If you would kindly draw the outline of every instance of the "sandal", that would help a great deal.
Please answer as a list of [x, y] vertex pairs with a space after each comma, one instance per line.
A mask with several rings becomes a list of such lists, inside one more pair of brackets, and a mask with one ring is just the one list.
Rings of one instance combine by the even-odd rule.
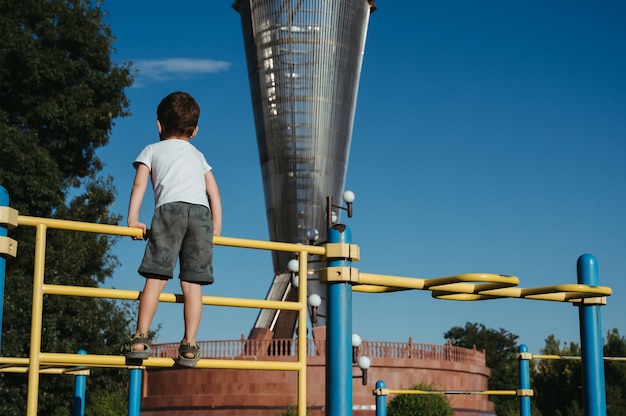
[[[196, 345], [186, 344], [180, 343], [178, 350], [178, 355], [177, 364], [187, 367], [195, 367], [200, 358], [200, 348]], [[193, 358], [186, 357], [186, 354], [193, 354]]]
[[[148, 337], [143, 334], [139, 335], [133, 335], [121, 348], [121, 352], [126, 358], [133, 359], [148, 359], [150, 352], [150, 347]], [[134, 349], [138, 345], [142, 345], [144, 349]]]

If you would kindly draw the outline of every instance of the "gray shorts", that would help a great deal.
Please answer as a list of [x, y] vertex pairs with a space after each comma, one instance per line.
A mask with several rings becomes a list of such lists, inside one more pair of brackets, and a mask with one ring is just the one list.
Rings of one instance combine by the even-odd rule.
[[138, 271], [142, 276], [166, 280], [171, 279], [178, 259], [180, 259], [180, 279], [204, 285], [214, 283], [212, 263], [213, 246], [212, 242], [213, 234], [212, 216], [209, 207], [181, 202], [175, 202], [162, 205], [155, 210], [151, 226], [151, 232], [142, 262]]

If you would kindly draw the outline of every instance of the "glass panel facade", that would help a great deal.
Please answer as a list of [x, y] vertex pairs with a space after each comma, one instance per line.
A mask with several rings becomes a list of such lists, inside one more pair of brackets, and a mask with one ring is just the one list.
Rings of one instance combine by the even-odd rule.
[[[241, 17], [259, 154], [262, 171], [269, 232], [271, 240], [308, 244], [307, 231], [314, 228], [318, 230], [320, 242], [326, 239], [326, 198], [330, 196], [339, 203], [344, 189], [362, 60], [372, 0], [239, 0], [234, 5]], [[287, 252], [273, 256], [275, 274], [285, 273], [290, 256]]]

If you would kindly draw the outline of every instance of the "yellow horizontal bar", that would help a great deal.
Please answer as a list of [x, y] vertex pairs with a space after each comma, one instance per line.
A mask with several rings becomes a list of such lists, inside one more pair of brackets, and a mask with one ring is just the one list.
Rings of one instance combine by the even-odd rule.
[[212, 240], [216, 245], [229, 246], [243, 248], [260, 249], [295, 253], [306, 252], [310, 254], [325, 255], [325, 248], [321, 246], [316, 246], [291, 243], [267, 241], [217, 236]]
[[42, 224], [49, 228], [98, 233], [135, 237], [142, 237], [142, 229], [115, 225], [90, 223], [77, 221], [57, 219], [37, 217], [23, 216], [19, 215], [18, 218], [18, 225], [23, 226], [37, 226]]
[[[81, 370], [87, 373], [76, 373], [63, 368], [47, 368], [45, 369], [40, 369], [39, 374], [58, 375], [68, 375], [72, 376], [81, 375], [90, 375], [88, 370]], [[29, 367], [9, 367], [7, 368], [0, 368], [0, 373], [7, 373], [24, 374], [29, 372]]]
[[558, 355], [540, 354], [532, 354], [532, 359], [537, 359], [558, 360], [580, 360], [581, 358], [582, 357], [574, 356], [562, 356]]
[[[141, 293], [140, 291], [103, 288], [84, 287], [65, 285], [44, 284], [42, 287], [43, 294], [54, 295], [73, 296], [90, 297], [133, 300], [138, 300]], [[165, 294], [160, 295], [164, 296]]]
[[[567, 356], [543, 354], [532, 354], [531, 359], [535, 359], [558, 360], [581, 360], [581, 356]], [[603, 357], [603, 360], [608, 361], [626, 361], [626, 357]]]
[[[403, 277], [388, 275], [366, 273], [360, 272], [359, 277], [360, 282], [362, 285], [379, 286], [382, 288], [394, 288], [398, 290], [411, 289], [419, 290], [424, 289], [424, 279], [407, 277]], [[354, 286], [353, 290], [358, 290], [360, 286]]]
[[[63, 365], [64, 364], [73, 366], [82, 365], [87, 367], [94, 366], [111, 366], [133, 368], [137, 368], [140, 361], [142, 367], [175, 367], [175, 362], [173, 358], [163, 358], [151, 357], [145, 360], [137, 360], [137, 364], [129, 361], [123, 356], [99, 355], [69, 354], [53, 353], [40, 353], [40, 360], [41, 364]], [[305, 363], [294, 362], [237, 360], [209, 359], [200, 359], [196, 368], [242, 369], [282, 371], [300, 371], [307, 367]]]
[[[29, 369], [29, 365], [30, 361], [29, 358], [9, 357], [0, 357], [0, 373], [4, 372], [11, 373], [27, 373]], [[89, 375], [89, 370], [82, 367], [75, 367], [77, 366], [59, 368], [56, 366], [51, 367], [49, 366], [41, 366], [39, 372], [43, 374], [58, 374], [81, 375]]]
[[[123, 290], [115, 289], [84, 287], [64, 285], [54, 285], [46, 284], [42, 286], [43, 294], [54, 295], [92, 297], [134, 300], [138, 300], [141, 293], [140, 291]], [[203, 305], [228, 306], [261, 309], [292, 310], [296, 311], [300, 309], [300, 303], [296, 302], [238, 298], [203, 296]], [[173, 303], [183, 303], [183, 299], [182, 294], [162, 293], [159, 298], [159, 301]]]
[[515, 390], [496, 390], [474, 391], [458, 391], [454, 390], [446, 391], [439, 391], [435, 390], [431, 391], [417, 390], [400, 390], [384, 389], [380, 389], [379, 395], [387, 395], [392, 394], [397, 395], [401, 394], [406, 395], [443, 395], [447, 394], [452, 395], [500, 395], [517, 396], [518, 392]]
[[[42, 224], [49, 228], [117, 235], [135, 237], [143, 237], [141, 229], [115, 225], [90, 223], [77, 221], [26, 216], [18, 216], [18, 224], [25, 226], [37, 226]], [[237, 247], [299, 253], [304, 251], [310, 254], [325, 255], [326, 250], [323, 246], [301, 245], [303, 244], [277, 242], [217, 236], [213, 238], [213, 243], [217, 245]]]
[[373, 285], [354, 285], [351, 289], [355, 292], [370, 293], [387, 293], [394, 292], [410, 290], [407, 288], [403, 288], [387, 286]]

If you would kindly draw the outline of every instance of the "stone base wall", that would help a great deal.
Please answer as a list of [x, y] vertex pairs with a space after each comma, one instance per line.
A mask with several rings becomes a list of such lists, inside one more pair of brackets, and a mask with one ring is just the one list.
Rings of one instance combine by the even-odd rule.
[[[187, 369], [152, 368], [144, 370], [141, 416], [278, 416], [289, 406], [295, 406], [297, 402], [297, 373], [292, 371], [243, 370], [235, 369]], [[418, 383], [426, 383], [443, 390], [486, 390], [489, 370], [486, 366], [473, 363], [461, 363], [430, 359], [386, 358], [371, 358], [371, 366], [368, 372], [367, 385], [363, 386], [361, 378], [353, 378], [353, 416], [375, 416], [375, 397], [373, 393], [377, 380], [383, 380], [388, 388], [395, 390], [407, 389]], [[307, 401], [310, 416], [325, 416], [325, 356], [307, 358]], [[486, 395], [448, 395], [455, 410], [455, 415], [468, 416], [494, 415], [493, 404]], [[294, 361], [292, 357], [274, 357], [273, 360]], [[354, 365], [352, 375], [361, 376], [361, 370]], [[387, 396], [387, 404], [393, 397]]]

